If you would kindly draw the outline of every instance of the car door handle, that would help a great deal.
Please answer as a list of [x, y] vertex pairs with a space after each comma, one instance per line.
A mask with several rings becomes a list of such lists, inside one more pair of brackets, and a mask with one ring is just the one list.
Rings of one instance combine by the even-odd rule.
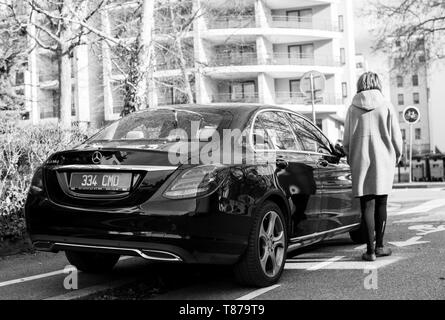
[[320, 160], [318, 163], [319, 166], [324, 167], [328, 167], [329, 164], [328, 161], [324, 160]]
[[276, 164], [279, 169], [286, 169], [288, 166], [288, 162], [285, 160], [281, 158], [280, 158], [276, 160]]

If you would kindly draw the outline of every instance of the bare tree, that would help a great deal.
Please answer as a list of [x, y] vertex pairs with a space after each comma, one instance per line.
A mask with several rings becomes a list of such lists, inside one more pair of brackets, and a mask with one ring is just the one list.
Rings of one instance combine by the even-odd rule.
[[377, 37], [374, 49], [388, 52], [394, 59], [396, 68], [416, 67], [419, 63], [423, 63], [444, 57], [445, 21], [445, 4], [443, 0], [418, 1], [419, 0], [374, 0], [369, 8], [364, 13], [372, 17], [376, 24], [376, 26], [373, 31]]
[[[71, 63], [71, 59], [75, 48], [80, 45], [84, 44], [88, 44], [91, 39], [88, 35], [93, 35], [101, 39], [122, 45], [118, 40], [111, 37], [96, 27], [93, 18], [97, 12], [108, 4], [109, 0], [66, 0], [62, 1], [50, 0], [34, 1], [36, 0], [22, 0], [24, 1], [12, 2], [8, 1], [2, 3], [8, 10], [10, 16], [14, 18], [16, 22], [20, 24], [22, 30], [26, 30], [28, 36], [32, 39], [31, 44], [32, 49], [39, 47], [55, 52], [59, 60], [59, 80], [60, 102], [60, 122], [62, 127], [67, 128], [71, 128], [71, 111], [72, 91], [71, 76], [72, 72]], [[22, 14], [17, 13], [17, 4], [24, 4], [27, 6], [27, 13], [25, 19]]]
[[27, 50], [26, 49], [26, 34], [19, 24], [12, 17], [7, 14], [5, 6], [0, 3], [0, 110], [15, 110], [23, 105], [23, 95], [18, 94], [14, 88], [14, 85], [18, 82], [13, 74], [15, 72], [22, 74], [26, 61]]
[[[155, 86], [161, 91], [165, 89], [171, 89], [180, 92], [183, 98], [182, 103], [194, 103], [193, 75], [194, 71], [194, 58], [193, 45], [188, 34], [192, 29], [193, 23], [198, 16], [199, 10], [193, 12], [191, 0], [182, 1], [171, 0], [165, 1], [140, 1], [138, 6], [133, 7], [130, 18], [121, 11], [119, 17], [115, 17], [111, 32], [118, 38], [123, 39], [130, 44], [125, 48], [115, 46], [111, 48], [116, 59], [112, 62], [114, 69], [124, 77], [121, 81], [124, 93], [124, 105], [121, 117], [143, 106], [148, 106], [147, 96], [154, 94]], [[181, 77], [154, 78], [154, 71], [165, 69], [179, 69]], [[139, 19], [139, 23], [134, 25], [129, 24], [131, 17]], [[129, 30], [129, 28], [136, 28], [136, 30]]]

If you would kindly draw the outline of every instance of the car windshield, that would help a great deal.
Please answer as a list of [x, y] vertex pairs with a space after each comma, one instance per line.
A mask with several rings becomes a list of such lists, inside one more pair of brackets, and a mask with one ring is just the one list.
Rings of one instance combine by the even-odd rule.
[[227, 114], [217, 110], [213, 111], [191, 111], [182, 109], [156, 108], [134, 113], [123, 118], [113, 123], [88, 140], [83, 145], [84, 147], [95, 144], [114, 146], [121, 145], [134, 145], [138, 144], [142, 147], [146, 145], [174, 143], [180, 141], [189, 141], [198, 140], [205, 141], [209, 139], [227, 118]]

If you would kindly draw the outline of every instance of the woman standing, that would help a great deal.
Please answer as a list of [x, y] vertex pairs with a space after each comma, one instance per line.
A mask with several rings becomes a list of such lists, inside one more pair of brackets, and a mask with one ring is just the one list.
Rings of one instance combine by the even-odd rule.
[[[347, 113], [343, 143], [352, 172], [353, 194], [360, 199], [363, 220], [367, 233], [367, 250], [362, 257], [365, 261], [373, 261], [378, 257], [391, 255], [391, 250], [384, 247], [383, 240], [387, 217], [387, 202], [388, 196], [392, 189], [396, 165], [400, 160], [403, 142], [398, 121], [398, 116], [390, 102], [386, 101], [382, 93], [382, 86], [378, 75], [368, 71], [359, 78], [357, 86], [357, 93]], [[374, 246], [374, 231], [376, 243]]]

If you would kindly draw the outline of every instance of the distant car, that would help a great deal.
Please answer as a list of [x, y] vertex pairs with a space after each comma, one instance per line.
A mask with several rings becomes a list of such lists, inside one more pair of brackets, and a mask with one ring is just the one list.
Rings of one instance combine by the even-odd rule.
[[[121, 255], [137, 256], [154, 261], [233, 265], [236, 277], [242, 283], [255, 286], [268, 286], [278, 281], [282, 273], [288, 251], [306, 246], [341, 233], [350, 232], [354, 242], [363, 242], [360, 211], [352, 195], [351, 174], [340, 147], [334, 147], [319, 129], [303, 116], [284, 108], [256, 105], [229, 105], [225, 106], [181, 105], [140, 111], [116, 121], [75, 149], [54, 153], [35, 173], [26, 204], [26, 222], [35, 249], [53, 252], [64, 251], [70, 263], [85, 272], [104, 272], [113, 268]], [[225, 162], [223, 158], [234, 152], [242, 160]], [[227, 133], [238, 132], [244, 135], [227, 137]], [[210, 157], [216, 155], [210, 162], [201, 157], [206, 154]], [[212, 152], [202, 152], [214, 142]]]

